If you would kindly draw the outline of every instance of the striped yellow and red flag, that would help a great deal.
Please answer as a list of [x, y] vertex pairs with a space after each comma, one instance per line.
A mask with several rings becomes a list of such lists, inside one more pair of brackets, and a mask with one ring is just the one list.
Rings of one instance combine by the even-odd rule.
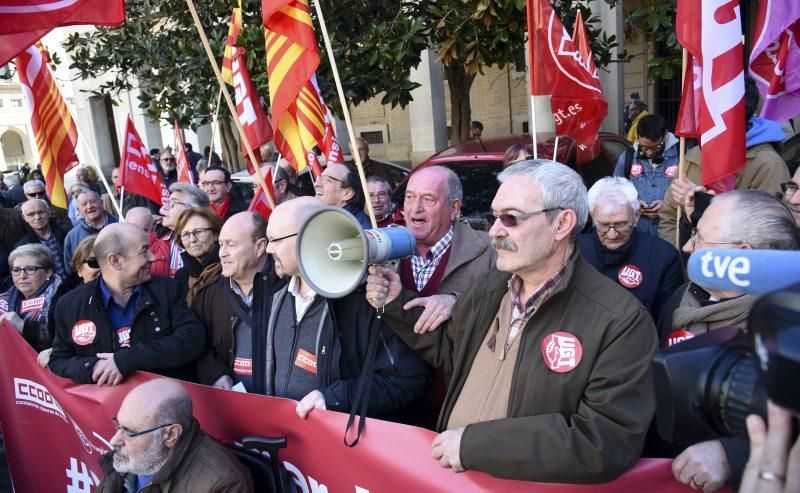
[[308, 166], [308, 152], [321, 142], [325, 133], [324, 113], [318, 92], [312, 81], [320, 60], [307, 0], [262, 0], [262, 13], [264, 23], [272, 117], [276, 148], [296, 169], [301, 170]]
[[76, 125], [58, 88], [47, 64], [49, 60], [40, 43], [36, 43], [17, 56], [15, 60], [18, 74], [22, 87], [25, 104], [31, 119], [31, 123], [40, 156], [42, 171], [45, 177], [47, 192], [53, 205], [63, 208], [67, 207], [66, 193], [63, 181], [64, 175], [68, 170], [77, 164], [78, 159], [75, 151], [78, 137]]
[[232, 12], [226, 44], [224, 52], [221, 72], [222, 78], [228, 85], [233, 85], [233, 75], [232, 64], [240, 48], [234, 46], [240, 34], [242, 25], [242, 15], [241, 0], [239, 0], [238, 7], [234, 8]]

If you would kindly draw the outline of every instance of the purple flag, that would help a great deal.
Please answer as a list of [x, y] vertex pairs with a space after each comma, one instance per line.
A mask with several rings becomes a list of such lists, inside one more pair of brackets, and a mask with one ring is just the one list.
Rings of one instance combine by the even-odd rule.
[[783, 121], [800, 114], [800, 0], [760, 0], [756, 24], [755, 41], [750, 58], [750, 73], [754, 78], [765, 101], [761, 114], [765, 118], [777, 121]]

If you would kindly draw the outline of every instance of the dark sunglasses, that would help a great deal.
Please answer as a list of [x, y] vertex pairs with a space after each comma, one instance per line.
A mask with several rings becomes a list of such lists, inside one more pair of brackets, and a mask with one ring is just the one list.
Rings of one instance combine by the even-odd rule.
[[494, 224], [498, 218], [504, 227], [516, 227], [520, 222], [531, 218], [537, 215], [556, 210], [563, 210], [563, 207], [553, 207], [555, 208], [550, 208], [517, 215], [507, 214], [503, 214], [495, 215], [491, 213], [486, 213], [485, 218], [488, 222], [490, 226]]
[[96, 258], [94, 257], [88, 257], [85, 261], [88, 267], [95, 269], [99, 269], [99, 264]]

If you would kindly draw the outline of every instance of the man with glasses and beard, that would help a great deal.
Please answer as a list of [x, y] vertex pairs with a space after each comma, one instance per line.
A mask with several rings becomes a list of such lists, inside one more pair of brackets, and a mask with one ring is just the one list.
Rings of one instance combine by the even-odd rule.
[[637, 190], [630, 181], [619, 177], [606, 177], [596, 182], [588, 192], [588, 201], [595, 230], [581, 235], [578, 241], [582, 256], [599, 271], [631, 292], [650, 312], [654, 320], [658, 320], [662, 307], [673, 293], [684, 283], [680, 254], [673, 246], [660, 238], [642, 234], [636, 227], [637, 221], [641, 221]]
[[602, 483], [614, 479], [634, 465], [640, 454], [655, 406], [650, 363], [656, 349], [656, 336], [650, 314], [630, 293], [595, 270], [581, 256], [575, 242], [588, 217], [587, 192], [580, 175], [562, 164], [534, 159], [510, 166], [497, 177], [501, 184], [492, 203], [490, 238], [498, 253], [496, 268], [473, 280], [471, 289], [459, 297], [450, 320], [437, 330], [421, 336], [412, 332], [419, 310], [408, 312], [402, 306], [418, 295], [402, 287], [400, 276], [384, 266], [371, 266], [366, 298], [376, 307], [385, 308], [384, 319], [407, 344], [432, 365], [452, 374], [432, 445], [432, 458], [456, 473], [467, 469], [482, 471], [498, 477], [528, 481], [570, 483]]
[[179, 382], [168, 379], [156, 379], [139, 385], [127, 394], [113, 422], [117, 430], [110, 442], [112, 449], [99, 459], [105, 476], [95, 491], [106, 493], [137, 491], [249, 492], [253, 491], [251, 476], [233, 454], [204, 432], [194, 417], [191, 397]]

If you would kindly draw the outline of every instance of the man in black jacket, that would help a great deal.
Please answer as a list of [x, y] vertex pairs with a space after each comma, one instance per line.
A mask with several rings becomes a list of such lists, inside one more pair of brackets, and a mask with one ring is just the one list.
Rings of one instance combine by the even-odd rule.
[[636, 226], [641, 214], [637, 190], [629, 180], [621, 177], [606, 177], [595, 183], [588, 192], [588, 200], [595, 230], [581, 235], [578, 242], [582, 255], [593, 267], [631, 292], [650, 312], [654, 320], [658, 320], [661, 311], [667, 300], [684, 282], [679, 252], [669, 243], [655, 236], [650, 236], [640, 232]]
[[100, 385], [115, 385], [134, 371], [145, 370], [184, 380], [194, 380], [193, 362], [202, 352], [206, 329], [189, 310], [176, 283], [169, 279], [151, 278], [150, 267], [153, 260], [148, 237], [140, 228], [126, 223], [117, 223], [108, 226], [101, 231], [94, 245], [94, 252], [101, 270], [101, 277], [70, 292], [58, 301], [55, 313], [55, 337], [49, 367], [54, 373], [81, 383], [96, 383]]

